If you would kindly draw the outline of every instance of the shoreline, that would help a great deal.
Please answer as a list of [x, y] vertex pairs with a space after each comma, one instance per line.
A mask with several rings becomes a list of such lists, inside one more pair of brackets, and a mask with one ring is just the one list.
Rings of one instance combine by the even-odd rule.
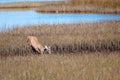
[[98, 13], [99, 14], [120, 14], [120, 10], [119, 12], [114, 11], [112, 12], [108, 11], [104, 12], [100, 11], [102, 12], [98, 11], [86, 11], [78, 10], [68, 11], [64, 11], [54, 10], [48, 11], [40, 10], [36, 10], [37, 13], [48, 13], [49, 15], [49, 13], [53, 14], [57, 14], [61, 13], [66, 14], [82, 14], [80, 13], [88, 14], [86, 13], [93, 14], [97, 13], [96, 14]]
[[11, 7], [13, 8], [8, 7], [10, 8], [0, 8], [0, 11], [27, 11], [32, 10], [38, 13], [42, 13], [55, 14], [63, 14], [61, 13], [66, 14], [83, 14], [81, 13], [88, 14], [86, 13], [93, 14], [120, 14], [120, 10], [118, 11], [115, 10], [111, 11], [106, 11], [92, 10], [64, 10], [66, 11], [62, 10], [41, 10], [43, 9], [40, 10], [39, 8], [39, 11], [37, 7], [23, 8], [18, 7], [20, 8]]
[[120, 14], [120, 9], [119, 7], [113, 8], [100, 6], [92, 5], [82, 5], [84, 4], [80, 5], [72, 5], [68, 2], [17, 2], [15, 3], [10, 3], [0, 4], [0, 11], [3, 10], [17, 10], [15, 11], [20, 10], [34, 10], [39, 13], [99, 13], [106, 14], [104, 13], [116, 14]]

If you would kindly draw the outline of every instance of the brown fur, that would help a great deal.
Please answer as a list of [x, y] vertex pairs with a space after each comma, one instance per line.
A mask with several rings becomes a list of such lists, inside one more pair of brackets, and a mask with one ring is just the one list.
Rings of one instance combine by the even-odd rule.
[[43, 54], [44, 50], [44, 47], [39, 43], [38, 39], [34, 36], [28, 36], [27, 38], [27, 42], [39, 53]]

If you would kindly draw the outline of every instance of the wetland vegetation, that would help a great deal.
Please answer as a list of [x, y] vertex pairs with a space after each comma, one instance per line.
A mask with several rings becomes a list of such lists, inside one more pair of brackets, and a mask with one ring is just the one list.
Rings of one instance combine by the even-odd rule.
[[118, 0], [98, 0], [100, 1], [96, 0], [64, 0], [66, 1], [52, 2], [22, 2], [8, 3], [0, 4], [0, 9], [3, 10], [27, 10], [25, 9], [29, 10], [27, 9], [32, 10], [30, 9], [34, 10], [33, 9], [37, 11], [37, 12], [50, 13], [114, 13], [119, 14], [120, 12], [120, 3], [119, 5], [120, 1]]
[[9, 53], [16, 54], [23, 53], [23, 54], [27, 53], [31, 50], [27, 43], [26, 42], [26, 37], [30, 35], [36, 36], [43, 45], [49, 45], [52, 47], [53, 53], [62, 53], [66, 52], [67, 53], [75, 52], [88, 51], [89, 52], [94, 51], [92, 52], [102, 51], [102, 50], [106, 52], [113, 51], [119, 51], [120, 49], [120, 22], [119, 20], [117, 21], [109, 21], [93, 23], [89, 23], [71, 24], [47, 25], [28, 26], [26, 26], [22, 28], [16, 28], [0, 32], [0, 37], [3, 37], [1, 38], [0, 39], [0, 50], [4, 55], [8, 52], [9, 56], [11, 54]]
[[[20, 25], [11, 29], [6, 29], [0, 30], [0, 80], [120, 80], [120, 75], [119, 77], [120, 71], [120, 20], [117, 20], [113, 21], [103, 21], [92, 23], [80, 23], [74, 24], [76, 23], [68, 24], [57, 24], [47, 25], [49, 24], [29, 25], [19, 27]], [[0, 4], [0, 10], [7, 10], [5, 11], [14, 10], [36, 10], [37, 12], [50, 13], [105, 13], [110, 13], [119, 14], [120, 12], [120, 0], [70, 0], [72, 1], [53, 2], [22, 2], [8, 3]], [[36, 36], [40, 42], [44, 45], [50, 45], [52, 50], [52, 54], [51, 55], [47, 54], [41, 55], [33, 51], [27, 42], [27, 36], [30, 36], [28, 35]], [[20, 21], [17, 18], [16, 20]], [[5, 27], [7, 26], [3, 26], [1, 27]]]
[[71, 55], [62, 55], [58, 54], [44, 55], [40, 56], [40, 55], [19, 56], [2, 57], [0, 60], [0, 71], [1, 71], [0, 75], [0, 79], [3, 80], [24, 80], [81, 80], [79, 79], [86, 80], [97, 80], [95, 79], [104, 80], [119, 80], [120, 78], [119, 74], [120, 72], [120, 55], [116, 52], [110, 52], [110, 53], [108, 56], [106, 53], [102, 52], [102, 54], [98, 52], [96, 53], [83, 54]]

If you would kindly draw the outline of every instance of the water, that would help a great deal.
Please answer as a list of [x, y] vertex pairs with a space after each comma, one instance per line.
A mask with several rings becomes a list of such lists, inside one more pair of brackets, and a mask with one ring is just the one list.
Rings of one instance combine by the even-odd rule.
[[44, 24], [64, 24], [62, 23], [67, 24], [77, 23], [86, 22], [96, 22], [110, 20], [120, 20], [120, 15], [118, 14], [113, 15], [115, 14], [52, 14], [38, 13], [34, 11], [0, 11], [0, 29], [6, 28], [10, 28], [20, 26], [20, 27], [22, 26], [29, 25]]
[[17, 2], [28, 2], [26, 1], [35, 2], [39, 2], [37, 1], [41, 2], [52, 1], [65, 1], [63, 0], [0, 0], [0, 3], [4, 3]]

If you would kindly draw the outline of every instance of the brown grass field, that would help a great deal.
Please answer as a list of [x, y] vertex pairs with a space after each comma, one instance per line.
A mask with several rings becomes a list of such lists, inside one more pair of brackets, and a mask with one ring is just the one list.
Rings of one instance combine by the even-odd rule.
[[65, 3], [64, 1], [58, 2], [24, 2], [12, 3], [0, 4], [0, 10], [33, 10], [33, 9], [37, 11], [37, 12], [50, 13], [110, 13], [119, 14], [120, 12], [120, 0], [65, 0]]
[[[0, 63], [0, 80], [120, 80], [120, 75], [119, 77], [120, 71], [120, 21], [103, 21], [105, 22], [91, 23], [70, 24], [48, 25], [44, 25], [28, 26], [21, 28], [15, 28], [7, 30], [4, 30], [0, 32]], [[26, 37], [29, 35], [35, 35], [44, 46], [46, 44], [51, 46], [53, 50], [52, 54], [51, 55], [47, 54], [42, 55], [36, 54], [31, 49], [27, 43], [26, 42]]]
[[53, 4], [39, 8], [37, 11], [37, 12], [50, 13], [110, 13], [119, 14], [120, 12], [120, 1], [118, 0], [68, 0], [70, 1], [58, 4]]
[[120, 51], [120, 21], [104, 21], [106, 22], [88, 23], [72, 24], [68, 24], [50, 25], [44, 25], [32, 26], [28, 26], [21, 28], [16, 28], [0, 32], [0, 49], [1, 55], [3, 54], [5, 55], [10, 54], [8, 55], [12, 54], [12, 55], [17, 53], [18, 54], [22, 54], [28, 53], [32, 51], [28, 44], [27, 42], [26, 44], [27, 36], [31, 35], [36, 36], [43, 45], [50, 45], [52, 48], [53, 53], [74, 53], [84, 51], [93, 52], [100, 51], [98, 52], [105, 51], [109, 52], [114, 51]]
[[[18, 28], [8, 29], [0, 31], [0, 80], [120, 80], [120, 20], [116, 21], [108, 21], [93, 23], [68, 24], [48, 25], [31, 25], [23, 26], [22, 28]], [[29, 2], [21, 3], [16, 3], [0, 4], [0, 10], [35, 10], [38, 12], [42, 12], [63, 13], [79, 13], [83, 12], [98, 13], [120, 13], [120, 0], [72, 0], [68, 2], [43, 3], [39, 2], [33, 3]], [[31, 48], [27, 42], [27, 36], [30, 35], [36, 36], [43, 45], [50, 45], [52, 49], [52, 53], [51, 55], [47, 54], [41, 55], [34, 52], [33, 52]]]
[[21, 56], [17, 56], [1, 57], [0, 60], [0, 80], [120, 80], [120, 75], [119, 77], [120, 71], [120, 54], [119, 54], [116, 52], [110, 52], [109, 56], [108, 54], [107, 56], [106, 53], [101, 54], [101, 53], [86, 54], [68, 55], [50, 54], [52, 55], [37, 55]]

